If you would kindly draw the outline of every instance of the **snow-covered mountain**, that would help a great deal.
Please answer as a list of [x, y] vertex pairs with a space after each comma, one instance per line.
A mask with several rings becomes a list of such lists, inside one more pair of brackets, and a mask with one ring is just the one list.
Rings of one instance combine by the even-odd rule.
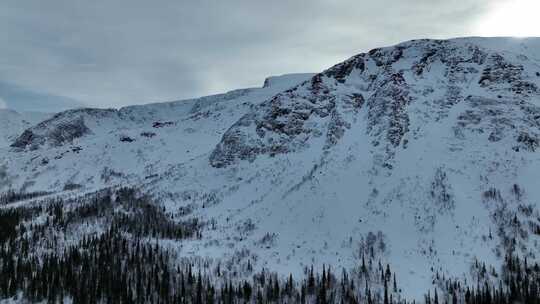
[[351, 269], [366, 256], [392, 264], [405, 297], [419, 299], [443, 277], [477, 282], [476, 260], [495, 267], [487, 279], [498, 285], [498, 271], [506, 255], [515, 254], [538, 262], [540, 221], [538, 175], [540, 168], [540, 39], [466, 38], [450, 40], [416, 40], [359, 54], [319, 74], [269, 78], [263, 88], [247, 89], [186, 101], [128, 107], [117, 110], [85, 109], [66, 111], [25, 130], [9, 147], [0, 150], [0, 160], [5, 172], [3, 190], [44, 191], [73, 196], [113, 186], [134, 186], [158, 199], [167, 212], [186, 212], [208, 223], [201, 239], [164, 242], [185, 257], [239, 265], [249, 259], [256, 269], [266, 268], [281, 274], [300, 273], [309, 265], [331, 265], [335, 269]]

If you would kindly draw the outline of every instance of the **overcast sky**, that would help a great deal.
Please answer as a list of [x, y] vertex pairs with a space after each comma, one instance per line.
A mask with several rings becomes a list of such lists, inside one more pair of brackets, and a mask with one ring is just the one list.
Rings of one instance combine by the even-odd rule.
[[[221, 92], [242, 87], [260, 86], [266, 76], [287, 73], [320, 71], [353, 55], [377, 47], [417, 38], [444, 38], [477, 34], [478, 24], [501, 0], [277, 0], [158, 0], [154, 1], [138, 0], [1, 0], [0, 8], [0, 84], [53, 96], [77, 100], [92, 106], [112, 107], [156, 101], [175, 100]], [[10, 102], [10, 95], [0, 91], [0, 105]]]

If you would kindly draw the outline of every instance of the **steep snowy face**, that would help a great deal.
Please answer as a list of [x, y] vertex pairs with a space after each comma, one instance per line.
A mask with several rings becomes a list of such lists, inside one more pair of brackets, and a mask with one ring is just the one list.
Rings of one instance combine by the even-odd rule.
[[[495, 142], [507, 137], [515, 138], [515, 148], [524, 147], [529, 150], [534, 150], [538, 143], [537, 123], [538, 87], [540, 80], [540, 71], [536, 57], [538, 53], [537, 48], [529, 49], [527, 41], [516, 41], [513, 48], [492, 49], [481, 39], [466, 40], [434, 41], [421, 40], [409, 42], [393, 47], [373, 50], [366, 54], [360, 54], [313, 77], [310, 81], [288, 90], [263, 103], [236, 123], [227, 132], [210, 157], [210, 163], [215, 167], [223, 167], [243, 159], [253, 160], [257, 155], [264, 154], [272, 155], [300, 150], [307, 145], [311, 137], [325, 137], [325, 150], [336, 144], [354, 119], [367, 119], [367, 128], [354, 132], [366, 132], [370, 135], [372, 147], [379, 146], [386, 151], [384, 165], [391, 168], [394, 151], [406, 148], [407, 144], [422, 132], [428, 122], [436, 122], [447, 117], [457, 104], [468, 105], [471, 109], [460, 114], [456, 127], [456, 132], [464, 132], [463, 127], [486, 123], [481, 129], [487, 133], [490, 141]], [[361, 108], [365, 108], [366, 116], [360, 118], [357, 114]]]
[[[540, 139], [540, 39], [491, 39], [471, 38], [444, 41], [424, 40], [413, 41], [355, 56], [260, 104], [232, 125], [209, 156], [207, 161], [216, 170], [205, 169], [204, 178], [222, 178], [227, 187], [209, 186], [220, 203], [200, 213], [239, 224], [249, 218], [256, 228], [246, 238], [255, 242], [266, 233], [274, 233], [272, 250], [256, 250], [274, 267], [288, 269], [298, 264], [323, 263], [334, 265], [354, 265], [371, 244], [380, 243], [374, 255], [397, 266], [401, 277], [411, 284], [403, 289], [413, 292], [427, 289], [442, 273], [447, 277], [470, 277], [475, 258], [497, 267], [506, 254], [515, 253], [536, 259], [538, 250], [538, 199], [540, 192], [536, 184], [540, 170], [538, 151]], [[187, 191], [192, 188], [181, 182], [175, 182]], [[189, 176], [184, 167], [178, 175]]]

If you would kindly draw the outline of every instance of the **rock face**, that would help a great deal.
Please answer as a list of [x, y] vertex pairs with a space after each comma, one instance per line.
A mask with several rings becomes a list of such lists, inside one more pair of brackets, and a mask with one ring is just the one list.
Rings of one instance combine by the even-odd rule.
[[86, 126], [82, 117], [80, 117], [73, 120], [55, 125], [54, 127], [44, 134], [37, 134], [30, 130], [24, 131], [22, 135], [14, 141], [15, 142], [10, 146], [16, 148], [25, 148], [29, 146], [36, 149], [38, 145], [42, 145], [48, 142], [53, 145], [58, 146], [68, 142], [72, 142], [74, 139], [82, 137], [84, 135], [89, 133], [90, 131]]
[[[473, 107], [460, 115], [460, 126], [476, 124], [491, 118], [489, 125], [492, 141], [500, 140], [503, 135], [512, 136], [530, 150], [536, 146], [537, 140], [536, 130], [530, 135], [524, 129], [537, 129], [537, 122], [529, 113], [536, 113], [539, 109], [534, 101], [538, 96], [539, 69], [536, 62], [521, 54], [502, 55], [498, 50], [489, 49], [476, 41], [456, 40], [419, 40], [404, 43], [394, 47], [373, 50], [368, 53], [357, 55], [348, 60], [312, 77], [310, 81], [290, 89], [259, 105], [230, 128], [210, 156], [210, 164], [215, 167], [226, 167], [238, 160], [253, 160], [260, 154], [272, 155], [300, 150], [308, 144], [311, 137], [326, 136], [326, 149], [336, 144], [350, 126], [351, 120], [358, 119], [356, 115], [363, 106], [367, 108], [367, 128], [359, 131], [368, 133], [372, 139], [372, 145], [384, 147], [386, 151], [385, 164], [390, 168], [394, 150], [406, 147], [410, 130], [410, 108], [425, 105], [425, 119], [440, 120], [447, 116], [452, 107], [464, 102]], [[508, 125], [509, 121], [498, 119], [502, 113], [527, 118], [522, 126]], [[516, 130], [519, 128], [523, 130], [505, 134], [503, 130]]]
[[86, 109], [78, 109], [76, 110], [70, 110], [56, 115], [51, 118], [40, 123], [35, 126], [24, 131], [13, 143], [10, 147], [22, 149], [28, 148], [35, 149], [42, 145], [48, 144], [52, 146], [60, 146], [64, 144], [74, 142], [72, 141], [92, 132], [85, 124], [85, 117], [96, 119], [110, 118], [116, 115], [116, 110]]

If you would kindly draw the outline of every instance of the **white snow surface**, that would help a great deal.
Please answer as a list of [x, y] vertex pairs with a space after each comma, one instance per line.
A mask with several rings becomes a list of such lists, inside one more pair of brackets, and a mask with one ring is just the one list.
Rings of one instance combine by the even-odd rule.
[[[65, 184], [83, 184], [73, 195], [111, 186], [133, 185], [154, 195], [170, 210], [191, 206], [195, 215], [216, 225], [205, 230], [203, 239], [173, 243], [184, 256], [229, 261], [247, 255], [257, 257], [256, 268], [264, 267], [284, 274], [301, 273], [304, 266], [330, 264], [334, 268], [358, 266], [363, 244], [377, 239], [376, 258], [393, 265], [406, 296], [419, 298], [432, 286], [436, 271], [448, 277], [471, 278], [471, 265], [477, 259], [495, 265], [502, 263], [506, 249], [504, 238], [518, 233], [507, 226], [515, 214], [524, 225], [525, 235], [519, 234], [515, 252], [537, 261], [538, 236], [527, 229], [527, 223], [538, 221], [540, 154], [540, 39], [488, 38], [463, 38], [451, 40], [416, 40], [358, 55], [320, 74], [305, 74], [267, 79], [265, 87], [239, 90], [192, 100], [128, 107], [117, 110], [73, 110], [61, 113], [28, 129], [27, 145], [15, 148], [0, 144], [0, 163], [8, 177], [0, 189], [45, 190], [63, 192]], [[66, 133], [65, 128], [81, 127], [81, 134]], [[533, 213], [521, 211], [529, 205]], [[5, 141], [13, 136], [1, 134]]]

